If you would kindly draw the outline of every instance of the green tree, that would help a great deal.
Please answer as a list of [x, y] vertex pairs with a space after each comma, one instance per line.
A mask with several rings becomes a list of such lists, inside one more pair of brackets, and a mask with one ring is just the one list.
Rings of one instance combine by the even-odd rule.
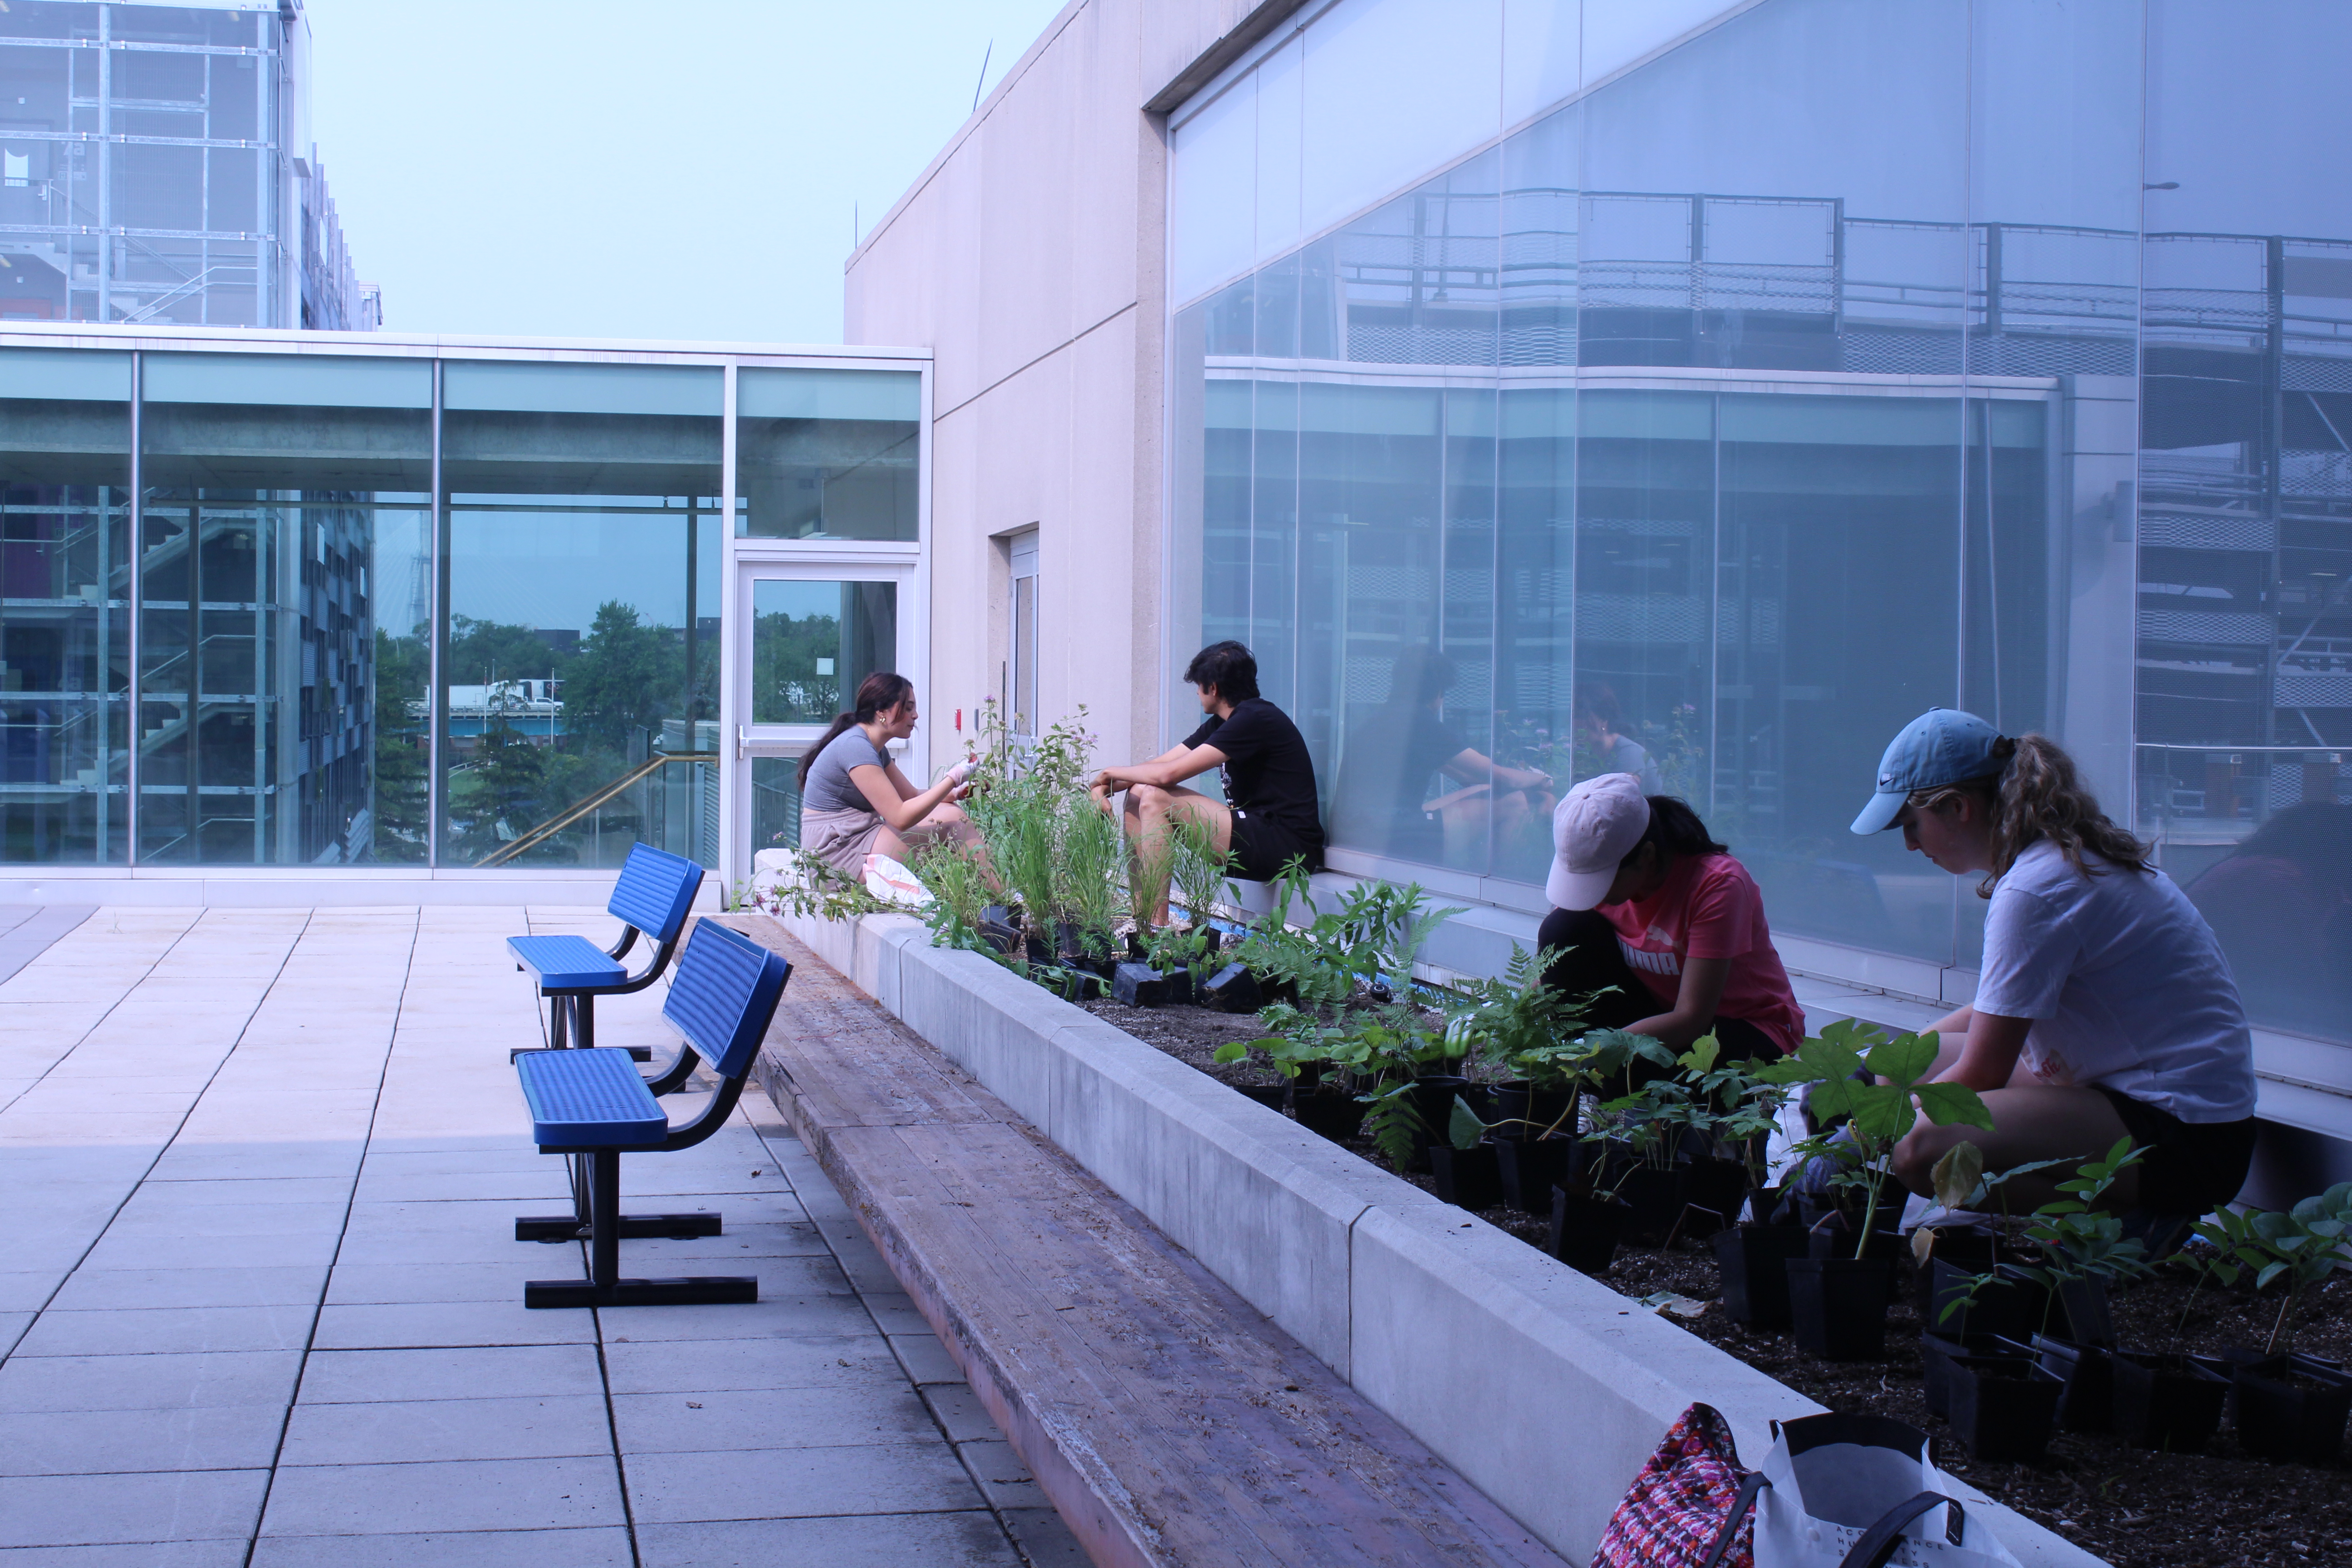
[[487, 685], [495, 680], [562, 678], [568, 657], [532, 627], [454, 616], [446, 657], [445, 679], [452, 685]]
[[376, 631], [373, 678], [375, 858], [382, 861], [408, 862], [424, 861], [429, 825], [426, 752], [425, 748], [427, 719], [411, 705], [425, 702], [430, 669], [429, 649], [422, 637], [394, 637], [379, 627]]
[[593, 745], [626, 760], [634, 732], [643, 731], [657, 734], [663, 720], [678, 712], [685, 692], [682, 652], [674, 628], [641, 623], [637, 611], [616, 601], [607, 601], [598, 608], [590, 632], [565, 668], [561, 691], [567, 750]]

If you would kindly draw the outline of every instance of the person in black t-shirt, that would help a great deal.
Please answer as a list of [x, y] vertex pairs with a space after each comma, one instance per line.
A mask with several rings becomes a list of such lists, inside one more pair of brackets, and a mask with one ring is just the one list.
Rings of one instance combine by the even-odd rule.
[[[1203, 648], [1188, 666], [1183, 678], [1197, 689], [1205, 721], [1183, 742], [1150, 761], [1102, 769], [1091, 789], [1107, 812], [1112, 796], [1124, 791], [1127, 835], [1144, 868], [1157, 868], [1156, 886], [1138, 886], [1139, 906], [1152, 925], [1168, 922], [1168, 856], [1153, 851], [1164, 842], [1169, 821], [1179, 816], [1208, 825], [1233, 876], [1260, 880], [1275, 879], [1293, 859], [1319, 869], [1324, 844], [1313, 763], [1302, 734], [1286, 713], [1258, 695], [1256, 661], [1245, 647], [1230, 639]], [[1223, 803], [1180, 784], [1213, 768], [1223, 770]]]
[[1476, 750], [1443, 712], [1444, 695], [1455, 682], [1459, 670], [1441, 651], [1424, 647], [1402, 652], [1392, 668], [1389, 700], [1356, 722], [1339, 773], [1333, 808], [1336, 832], [1349, 844], [1410, 860], [1446, 864], [1448, 844], [1485, 846], [1491, 822], [1499, 841], [1533, 816], [1549, 815], [1554, 805], [1551, 779], [1540, 772], [1500, 764]]

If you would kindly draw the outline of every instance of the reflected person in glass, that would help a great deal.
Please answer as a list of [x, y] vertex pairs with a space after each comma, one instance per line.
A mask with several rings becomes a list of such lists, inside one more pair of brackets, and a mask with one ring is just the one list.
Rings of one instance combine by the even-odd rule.
[[959, 763], [929, 789], [917, 790], [887, 753], [887, 742], [910, 736], [919, 717], [913, 684], [900, 674], [877, 671], [860, 683], [852, 711], [838, 714], [822, 740], [803, 756], [800, 772], [802, 803], [801, 847], [852, 879], [862, 880], [873, 856], [905, 861], [910, 847], [951, 843], [977, 858], [983, 855], [977, 832], [955, 803], [969, 795], [970, 762]]
[[2263, 1020], [2341, 1039], [2352, 1035], [2352, 804], [2308, 799], [2282, 809], [2190, 884], [2187, 894], [2212, 926], [2252, 1014]]
[[1552, 779], [1541, 772], [1501, 765], [1471, 746], [1444, 713], [1444, 694], [1458, 679], [1455, 663], [1435, 648], [1415, 648], [1401, 653], [1393, 667], [1388, 700], [1355, 726], [1333, 803], [1336, 836], [1341, 842], [1408, 860], [1448, 864], [1485, 845], [1490, 823], [1502, 837], [1553, 806]]
[[[2249, 1169], [2254, 1137], [2251, 1037], [2234, 982], [2213, 931], [2187, 896], [2147, 859], [2146, 847], [2102, 812], [2065, 752], [2044, 735], [2002, 736], [1977, 715], [1935, 708], [1899, 732], [1880, 763], [1874, 795], [1852, 826], [1857, 835], [1901, 827], [1906, 846], [1952, 875], [1977, 875], [1987, 909], [1981, 972], [1974, 1001], [1933, 1026], [1939, 1047], [1931, 1080], [1963, 1083], [1981, 1094], [1994, 1128], [1920, 1125], [1895, 1148], [1894, 1171], [1914, 1194], [1930, 1194], [1934, 1165], [1962, 1140], [1978, 1144], [1990, 1173], [2040, 1161], [2096, 1159], [2126, 1134], [2148, 1153], [2110, 1189], [2116, 1205], [2179, 1221], [2233, 1199]], [[2012, 1208], [2053, 1202], [2067, 1169], [2021, 1174], [2003, 1194]]]
[[1611, 687], [1599, 681], [1584, 681], [1575, 687], [1573, 718], [1576, 731], [1573, 755], [1578, 778], [1622, 772], [1635, 776], [1645, 795], [1664, 794], [1664, 786], [1657, 763], [1643, 746], [1623, 732], [1624, 721], [1617, 696]]

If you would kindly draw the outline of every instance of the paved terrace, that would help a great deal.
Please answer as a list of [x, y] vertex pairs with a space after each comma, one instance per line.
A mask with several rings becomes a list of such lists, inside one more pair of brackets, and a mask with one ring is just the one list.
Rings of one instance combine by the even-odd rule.
[[[515, 1243], [512, 1216], [562, 1207], [562, 1162], [535, 1153], [507, 1050], [542, 1042], [542, 1018], [500, 942], [521, 930], [612, 933], [601, 913], [513, 909], [185, 910], [1, 911], [0, 1040], [0, 1556], [7, 1563], [185, 1568], [534, 1563], [534, 1568], [1072, 1563], [1084, 1560], [814, 1163], [755, 1093], [725, 1132], [690, 1152], [624, 1161], [629, 1206], [722, 1209], [722, 1237], [623, 1243], [629, 1273], [757, 1272], [757, 1305], [525, 1311], [522, 1280], [581, 1272], [580, 1246]], [[671, 1046], [655, 991], [599, 1006], [599, 1043]]]

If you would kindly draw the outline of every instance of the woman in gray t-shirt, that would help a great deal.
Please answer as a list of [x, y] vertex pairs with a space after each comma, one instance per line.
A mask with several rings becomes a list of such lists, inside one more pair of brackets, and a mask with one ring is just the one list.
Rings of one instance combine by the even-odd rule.
[[861, 878], [871, 854], [904, 860], [909, 845], [951, 840], [978, 848], [978, 834], [953, 803], [968, 793], [968, 764], [960, 763], [937, 784], [919, 791], [887, 755], [887, 742], [909, 737], [919, 717], [912, 683], [901, 675], [877, 671], [860, 684], [853, 711], [839, 715], [820, 742], [803, 757], [801, 764], [801, 847], [853, 879]]

